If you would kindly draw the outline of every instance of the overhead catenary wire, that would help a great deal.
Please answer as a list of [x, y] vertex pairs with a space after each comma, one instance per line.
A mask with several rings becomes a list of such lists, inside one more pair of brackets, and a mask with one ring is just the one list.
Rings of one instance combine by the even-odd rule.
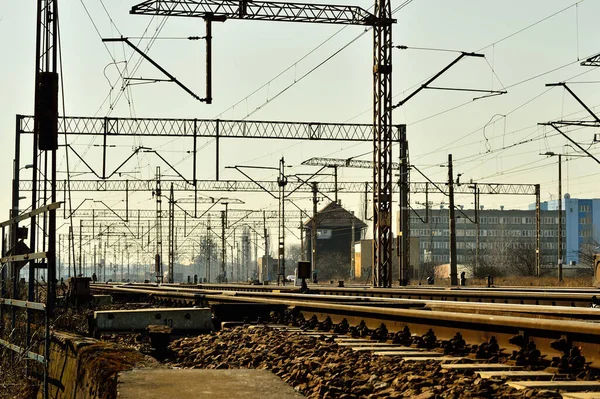
[[[55, 17], [56, 19], [57, 39], [59, 59], [61, 94], [62, 112], [64, 118], [66, 115], [65, 95], [64, 86], [64, 82], [63, 63], [61, 34], [60, 29], [59, 14], [57, 13]], [[72, 194], [70, 184], [70, 173], [68, 151], [67, 147], [68, 143], [67, 134], [65, 130], [64, 136], [66, 168], [67, 168], [68, 203], [70, 230], [73, 231], [73, 227]], [[73, 241], [71, 247], [73, 259], [75, 259], [75, 246]], [[54, 168], [57, 168], [57, 165], [53, 165]], [[71, 234], [72, 240], [74, 239]]]
[[[354, 43], [372, 28], [368, 28], [337, 50], [306, 73], [281, 90], [274, 96], [269, 99], [269, 98], [246, 115], [243, 119], [246, 119], [253, 114], [264, 107], [266, 105], [270, 103], [306, 77], [317, 70]], [[299, 60], [285, 70], [243, 99], [239, 101], [233, 106], [227, 109], [226, 111], [239, 104], [247, 100], [249, 96], [250, 96], [264, 88], [269, 86], [269, 84], [289, 70], [296, 66], [300, 61], [304, 59], [334, 37], [344, 29], [344, 27], [336, 32]], [[413, 2], [415, 0], [406, 0], [392, 11], [392, 15]]]

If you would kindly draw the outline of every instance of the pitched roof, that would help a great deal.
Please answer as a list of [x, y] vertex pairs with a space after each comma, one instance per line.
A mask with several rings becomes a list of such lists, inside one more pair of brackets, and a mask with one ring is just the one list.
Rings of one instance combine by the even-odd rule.
[[[329, 227], [352, 227], [352, 220], [354, 220], [355, 228], [365, 228], [368, 226], [364, 222], [355, 216], [349, 211], [345, 209], [339, 204], [335, 202], [331, 202], [318, 212], [317, 211], [316, 219], [318, 228]], [[309, 230], [312, 226], [312, 217], [303, 223]]]

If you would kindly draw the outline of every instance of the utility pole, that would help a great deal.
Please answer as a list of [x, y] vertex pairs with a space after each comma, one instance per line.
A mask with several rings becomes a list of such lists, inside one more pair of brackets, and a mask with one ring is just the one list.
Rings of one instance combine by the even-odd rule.
[[227, 204], [225, 211], [221, 211], [221, 248], [222, 252], [221, 261], [221, 282], [226, 282], [226, 247], [225, 234], [226, 222]]
[[156, 240], [155, 267], [156, 283], [163, 283], [162, 262], [162, 196], [160, 176], [160, 168], [158, 165], [156, 168], [156, 187], [154, 192], [156, 199]]
[[541, 251], [540, 247], [541, 243], [541, 191], [540, 184], [535, 184], [536, 209], [536, 273], [537, 277], [541, 277]]
[[79, 276], [83, 276], [82, 271], [82, 219], [80, 219], [79, 239], [79, 272], [78, 274]]
[[[17, 124], [15, 139], [15, 157], [13, 161], [12, 199], [12, 205], [10, 215], [10, 219], [17, 217], [19, 213], [19, 193], [20, 171], [20, 141], [19, 120], [17, 117]], [[18, 275], [17, 264], [13, 262], [8, 264], [8, 271], [5, 267], [2, 272], [2, 289], [4, 289], [4, 284], [6, 273], [8, 273], [12, 293], [11, 298], [17, 298], [17, 285]], [[11, 224], [10, 235], [10, 247], [15, 255], [18, 241], [18, 222]], [[34, 179], [37, 173], [34, 170]], [[34, 269], [30, 267], [31, 270]]]
[[71, 226], [69, 226], [68, 242], [69, 246], [68, 255], [68, 277], [71, 277], [71, 255], [70, 246], [72, 245], [72, 241], [73, 231]]
[[[562, 164], [562, 154], [558, 153], [551, 152], [547, 152], [539, 155], [558, 156], [558, 224], [558, 236], [557, 262], [558, 270], [558, 281], [561, 282], [563, 281], [563, 257], [562, 244], [563, 240], [562, 227]], [[537, 191], [536, 193], [536, 200], [537, 198]]]
[[[255, 229], [254, 234], [255, 232], [254, 247], [254, 255], [256, 263], [256, 266], [259, 266], [258, 265], [258, 233]], [[257, 278], [258, 276], [258, 272], [257, 267], [254, 268], [257, 274]]]
[[300, 221], [299, 225], [300, 233], [300, 252], [301, 260], [305, 260], [306, 258], [305, 254], [304, 236], [304, 230], [302, 220], [302, 214], [300, 214]]
[[475, 257], [475, 267], [473, 273], [476, 277], [479, 265], [480, 249], [480, 231], [479, 208], [479, 200], [480, 196], [479, 190], [476, 183], [472, 185], [474, 192], [474, 215], [476, 227], [476, 234]]
[[174, 194], [173, 183], [171, 183], [170, 191], [169, 204], [169, 257], [168, 274], [169, 272], [168, 280], [169, 284], [174, 282], [174, 251], [175, 253], [174, 244], [175, 239], [174, 218], [174, 209], [175, 205]]
[[317, 202], [318, 204], [317, 194], [318, 190], [316, 182], [312, 182], [312, 190], [313, 198], [312, 196], [313, 207], [311, 229], [311, 261], [313, 273], [317, 270], [317, 230], [318, 226], [317, 219]]
[[333, 166], [334, 172], [334, 198], [336, 205], [338, 202], [338, 166]]
[[234, 282], [234, 273], [233, 275], [235, 264], [234, 266], [235, 260], [234, 254], [235, 238], [235, 228], [234, 226], [233, 235], [233, 243], [231, 246], [231, 258], [230, 265], [231, 263], [230, 274], [230, 281], [233, 282]]
[[285, 273], [285, 187], [288, 183], [287, 176], [285, 176], [285, 162], [283, 156], [280, 161], [279, 171], [279, 175], [277, 179], [279, 190], [279, 223], [278, 232], [279, 230], [278, 239], [278, 277], [277, 281], [279, 286], [280, 282], [285, 287], [286, 274]]
[[399, 131], [400, 137], [399, 144], [400, 148], [399, 163], [399, 192], [400, 190], [399, 204], [400, 220], [398, 245], [399, 261], [399, 285], [404, 286], [408, 285], [409, 280], [408, 276], [410, 259], [409, 254], [410, 215], [409, 212], [409, 179], [408, 156], [408, 144], [406, 138], [406, 129], [402, 127]]
[[558, 260], [558, 281], [561, 282], [563, 281], [563, 257], [562, 244], [563, 240], [562, 233], [562, 161], [562, 154], [558, 154]]
[[[263, 211], [263, 217], [264, 235], [265, 245], [264, 243], [265, 251], [265, 265], [262, 266], [263, 270], [262, 271], [261, 276], [263, 280], [270, 280], [270, 276], [269, 253], [269, 243], [267, 227], [266, 222], [266, 214], [264, 210]], [[264, 275], [265, 273], [266, 271], [266, 276]]]
[[[107, 259], [107, 254], [108, 240], [108, 236], [104, 246], [104, 255], [103, 274], [103, 281], [107, 281], [106, 277]], [[102, 247], [102, 242], [100, 244]]]
[[211, 233], [210, 215], [208, 221], [207, 225], [206, 246], [207, 253], [206, 268], [205, 274], [206, 276], [206, 282], [208, 283], [210, 282], [210, 278], [211, 256], [211, 240], [210, 231]]
[[124, 247], [122, 251], [121, 249], [121, 245], [119, 240], [118, 242], [118, 250], [121, 254], [121, 260], [120, 264], [121, 274], [121, 280], [119, 281], [123, 282], [125, 281], [124, 276], [124, 253], [125, 249]]
[[452, 286], [458, 285], [457, 257], [456, 248], [456, 225], [455, 220], [454, 197], [453, 172], [452, 159], [452, 154], [448, 154], [448, 173], [449, 195], [449, 212], [450, 244], [450, 282]]
[[351, 258], [350, 273], [350, 277], [353, 281], [355, 278], [355, 220], [354, 213], [355, 212], [351, 211], [351, 245], [350, 252]]
[[63, 258], [63, 252], [64, 250], [62, 246], [63, 244], [63, 235], [59, 235], [59, 245], [58, 252], [59, 258], [57, 264], [58, 271], [57, 276], [57, 278], [60, 282], [60, 280], [62, 276], [62, 264], [64, 259]]

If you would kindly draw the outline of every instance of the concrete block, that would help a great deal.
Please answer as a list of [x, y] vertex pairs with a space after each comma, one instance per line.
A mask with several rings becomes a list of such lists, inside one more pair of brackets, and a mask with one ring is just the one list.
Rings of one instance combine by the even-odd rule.
[[211, 308], [150, 308], [150, 309], [99, 311], [94, 312], [94, 328], [96, 332], [109, 331], [119, 332], [120, 331], [144, 331], [149, 325], [162, 325], [171, 328], [174, 332], [181, 331], [213, 331]]
[[111, 305], [112, 303], [112, 296], [110, 295], [93, 295], [93, 303], [97, 306], [104, 306]]

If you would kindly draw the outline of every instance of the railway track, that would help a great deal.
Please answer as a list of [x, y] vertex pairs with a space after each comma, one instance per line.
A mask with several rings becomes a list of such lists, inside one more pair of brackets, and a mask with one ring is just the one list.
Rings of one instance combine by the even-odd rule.
[[[316, 336], [328, 340], [338, 346], [350, 348], [354, 351], [368, 353], [373, 356], [388, 357], [398, 360], [414, 362], [432, 362], [441, 363], [441, 369], [471, 375], [484, 379], [504, 381], [507, 385], [520, 389], [526, 388], [571, 391], [587, 391], [586, 398], [600, 396], [600, 382], [575, 380], [567, 374], [562, 374], [554, 370], [542, 370], [537, 367], [529, 367], [520, 365], [515, 361], [499, 362], [499, 347], [492, 343], [487, 347], [486, 352], [472, 352], [460, 337], [455, 337], [451, 346], [442, 348], [433, 345], [429, 347], [422, 341], [417, 340], [399, 339], [386, 340], [382, 339], [375, 340], [366, 338], [357, 338], [355, 333], [350, 335], [330, 332], [316, 331], [298, 327], [291, 327], [284, 325], [274, 325], [269, 327], [310, 337]], [[568, 392], [562, 396], [575, 398], [579, 397], [578, 393]]]
[[[391, 298], [471, 302], [517, 304], [557, 306], [588, 307], [594, 304], [600, 304], [600, 289], [590, 288], [577, 289], [573, 288], [553, 288], [498, 287], [486, 288], [464, 287], [408, 287], [385, 289], [366, 287], [347, 287], [343, 288], [326, 285], [310, 285], [310, 292], [323, 295], [356, 296]], [[219, 284], [163, 284], [163, 286], [186, 287], [204, 290], [247, 292], [300, 292], [299, 287], [291, 286], [252, 285], [236, 284], [227, 285]]]
[[[276, 319], [282, 322], [299, 324], [308, 323], [320, 330], [317, 334], [343, 334], [338, 326], [348, 326], [353, 329], [362, 328], [365, 335], [345, 338], [378, 341], [370, 350], [363, 341], [346, 341], [347, 346], [355, 342], [357, 350], [372, 352], [374, 356], [384, 356], [381, 352], [391, 352], [386, 355], [416, 361], [413, 357], [426, 358], [433, 361], [454, 361], [444, 354], [452, 353], [456, 360], [471, 355], [485, 359], [490, 357], [484, 348], [497, 347], [505, 360], [510, 360], [510, 366], [461, 366], [460, 370], [468, 370], [492, 378], [521, 378], [523, 386], [531, 387], [537, 384], [523, 381], [535, 376], [509, 372], [536, 371], [549, 366], [551, 371], [570, 378], [589, 369], [600, 370], [600, 309], [586, 307], [526, 305], [507, 303], [491, 303], [398, 298], [395, 293], [385, 296], [363, 295], [370, 290], [351, 290], [341, 295], [341, 290], [334, 294], [301, 294], [292, 289], [246, 291], [237, 291], [235, 287], [212, 288], [168, 285], [163, 286], [134, 284], [118, 285], [94, 284], [91, 289], [96, 292], [154, 300], [171, 304], [214, 306], [242, 304], [277, 309]], [[402, 346], [413, 348], [428, 340], [435, 342], [436, 354], [430, 351], [398, 349]], [[496, 292], [493, 294], [527, 296], [541, 293], [524, 292]], [[574, 296], [591, 298], [591, 293], [571, 292], [562, 294]], [[539, 387], [554, 389], [547, 384], [538, 381]], [[390, 345], [385, 351], [376, 350], [384, 344]], [[566, 383], [561, 385], [562, 389], [574, 389]], [[477, 290], [467, 290], [471, 294], [482, 293]], [[539, 380], [549, 377], [540, 374]], [[557, 293], [548, 293], [555, 298]], [[491, 295], [488, 290], [483, 295]]]

